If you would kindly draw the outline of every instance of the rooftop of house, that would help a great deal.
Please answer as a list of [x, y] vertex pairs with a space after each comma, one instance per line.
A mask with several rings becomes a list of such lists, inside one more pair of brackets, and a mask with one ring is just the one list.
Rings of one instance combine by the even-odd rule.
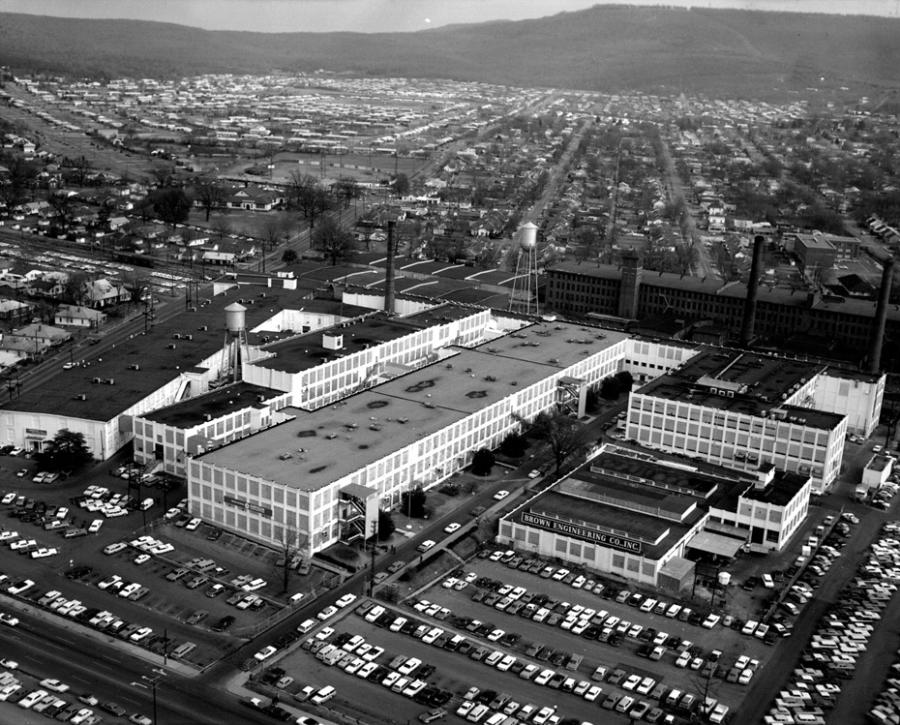
[[188, 429], [210, 420], [214, 420], [239, 410], [262, 405], [274, 398], [285, 394], [281, 391], [242, 382], [234, 383], [156, 410], [141, 416], [147, 420], [182, 429]]

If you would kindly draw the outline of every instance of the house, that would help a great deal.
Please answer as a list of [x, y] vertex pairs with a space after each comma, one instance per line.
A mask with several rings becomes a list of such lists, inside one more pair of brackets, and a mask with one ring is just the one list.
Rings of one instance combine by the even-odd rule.
[[63, 304], [58, 307], [55, 313], [54, 320], [55, 325], [89, 328], [99, 328], [107, 319], [106, 313], [100, 311], [87, 306]]
[[86, 282], [84, 285], [82, 298], [85, 303], [90, 306], [96, 308], [100, 308], [128, 301], [130, 298], [130, 292], [119, 282], [106, 279], [98, 279], [98, 280]]
[[226, 207], [230, 209], [237, 209], [253, 211], [271, 211], [284, 201], [283, 195], [274, 191], [252, 187], [245, 187], [234, 192], [226, 201]]
[[0, 320], [12, 322], [20, 322], [29, 319], [32, 313], [33, 306], [27, 303], [11, 299], [0, 299]]

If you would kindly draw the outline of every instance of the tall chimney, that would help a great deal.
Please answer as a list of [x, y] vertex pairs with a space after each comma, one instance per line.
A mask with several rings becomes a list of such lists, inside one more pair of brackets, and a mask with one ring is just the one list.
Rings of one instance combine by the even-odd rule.
[[883, 341], [885, 332], [888, 304], [891, 290], [894, 262], [894, 257], [888, 257], [883, 263], [883, 272], [875, 316], [872, 323], [868, 363], [868, 369], [870, 373], [876, 374], [880, 372]]
[[387, 260], [385, 286], [384, 301], [384, 311], [390, 315], [394, 315], [394, 236], [395, 220], [388, 221], [387, 240]]
[[745, 347], [750, 346], [754, 336], [755, 320], [761, 261], [764, 239], [761, 235], [757, 235], [754, 240], [753, 254], [747, 288], [740, 339], [741, 345]]

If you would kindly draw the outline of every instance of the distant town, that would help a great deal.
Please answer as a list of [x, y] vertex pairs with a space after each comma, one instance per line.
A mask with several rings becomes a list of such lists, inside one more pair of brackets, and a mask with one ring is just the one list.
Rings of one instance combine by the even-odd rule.
[[0, 503], [7, 514], [0, 531], [0, 720], [33, 711], [73, 723], [453, 723], [589, 725], [593, 723], [900, 723], [900, 638], [889, 623], [897, 616], [900, 371], [900, 199], [897, 113], [865, 95], [848, 102], [810, 88], [789, 102], [599, 92], [337, 73], [207, 74], [173, 80], [143, 78], [75, 79], [3, 68], [0, 72]]

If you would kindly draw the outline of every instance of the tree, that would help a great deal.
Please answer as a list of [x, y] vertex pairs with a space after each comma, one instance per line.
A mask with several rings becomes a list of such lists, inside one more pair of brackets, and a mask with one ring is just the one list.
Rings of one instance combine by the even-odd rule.
[[348, 207], [351, 201], [355, 200], [361, 196], [361, 190], [355, 179], [347, 177], [342, 177], [335, 183], [334, 192], [344, 208]]
[[331, 260], [332, 265], [336, 265], [338, 261], [347, 257], [354, 248], [354, 237], [346, 228], [342, 227], [336, 219], [330, 215], [325, 217], [321, 224], [315, 229], [312, 235], [313, 247], [323, 252], [327, 258]]
[[538, 415], [532, 426], [532, 434], [548, 443], [554, 458], [556, 476], [560, 474], [563, 465], [567, 459], [585, 446], [579, 436], [580, 429], [576, 421], [564, 413], [555, 411], [551, 413], [544, 412]]
[[389, 511], [383, 510], [380, 509], [378, 515], [378, 539], [381, 541], [387, 541], [395, 531], [396, 527], [392, 517]]
[[303, 174], [298, 171], [293, 171], [290, 177], [287, 188], [287, 203], [290, 208], [299, 210], [309, 222], [311, 230], [315, 225], [315, 220], [331, 207], [331, 199], [326, 189], [320, 186], [316, 178], [308, 174]]
[[621, 392], [621, 385], [615, 377], [609, 376], [601, 380], [600, 390], [599, 392], [601, 397], [607, 400], [614, 400], [618, 398]]
[[150, 174], [157, 187], [165, 187], [170, 185], [174, 179], [174, 166], [167, 163], [156, 163], [151, 167]]
[[391, 180], [391, 186], [394, 192], [398, 196], [404, 196], [410, 191], [410, 184], [409, 179], [405, 173], [399, 173]]
[[182, 188], [169, 187], [156, 190], [151, 193], [154, 212], [164, 222], [174, 226], [187, 220], [191, 207], [191, 201]]
[[289, 248], [290, 249], [285, 249], [282, 255], [281, 260], [284, 264], [288, 265], [296, 263], [298, 260], [298, 255], [296, 251]]
[[424, 518], [427, 512], [425, 506], [427, 498], [426, 494], [420, 485], [409, 491], [403, 492], [401, 496], [401, 512], [411, 518]]
[[613, 375], [620, 388], [620, 393], [627, 393], [631, 391], [633, 384], [633, 375], [627, 370], [622, 370]]
[[471, 466], [471, 471], [474, 475], [483, 476], [489, 475], [495, 462], [495, 457], [492, 451], [486, 448], [481, 448], [474, 453]]
[[199, 179], [193, 188], [193, 196], [200, 204], [205, 213], [205, 221], [209, 222], [211, 212], [219, 207], [224, 203], [226, 196], [225, 190], [213, 176], [204, 176]]
[[586, 398], [586, 411], [589, 413], [595, 413], [599, 410], [600, 402], [597, 389], [592, 387], [587, 389]]
[[527, 447], [527, 438], [516, 432], [511, 432], [503, 440], [500, 447], [500, 452], [505, 456], [512, 458], [518, 458], [523, 455]]
[[291, 564], [298, 556], [301, 549], [307, 543], [307, 537], [303, 535], [295, 528], [288, 526], [283, 529], [283, 531], [280, 542], [281, 546], [281, 558], [277, 564], [281, 570], [283, 579], [282, 580], [283, 587], [282, 592], [287, 592], [289, 581], [289, 573], [291, 568]]
[[86, 444], [83, 433], [68, 430], [64, 428], [58, 431], [53, 439], [46, 442], [44, 448], [35, 457], [41, 468], [51, 471], [73, 471], [79, 469], [93, 460], [93, 456]]

